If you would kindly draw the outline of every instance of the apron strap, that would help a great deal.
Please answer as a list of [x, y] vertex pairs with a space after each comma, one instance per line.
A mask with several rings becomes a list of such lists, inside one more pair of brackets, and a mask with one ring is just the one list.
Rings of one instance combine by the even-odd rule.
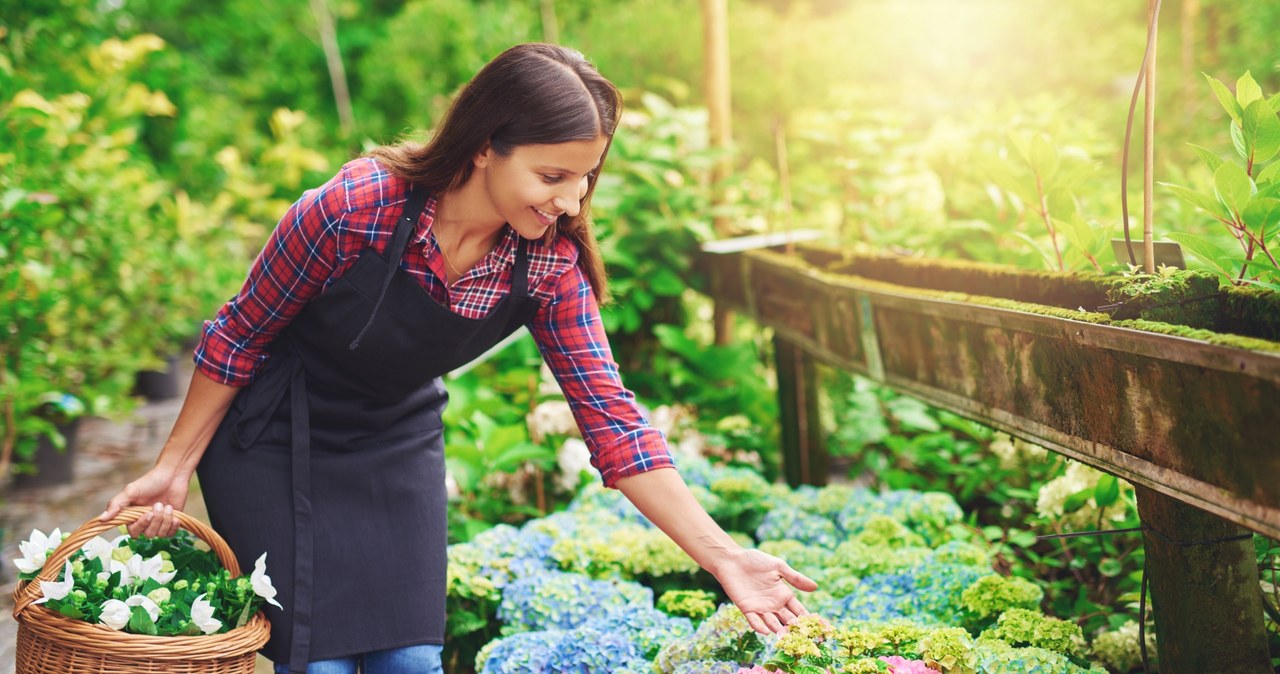
[[294, 583], [292, 625], [292, 641], [290, 647], [289, 671], [293, 674], [305, 674], [308, 668], [310, 647], [314, 557], [311, 491], [311, 450], [308, 395], [304, 368], [299, 365], [294, 369], [290, 390], [291, 405], [293, 510], [295, 534], [294, 551]]
[[349, 346], [349, 350], [357, 350], [361, 339], [372, 325], [396, 272], [399, 268], [399, 263], [407, 246], [408, 239], [425, 206], [427, 198], [426, 190], [416, 189], [411, 185], [409, 194], [395, 229], [393, 239], [387, 254], [388, 269], [373, 309], [367, 321]]
[[517, 234], [518, 243], [515, 261], [513, 266], [512, 275], [512, 295], [516, 297], [528, 297], [528, 258], [527, 254], [528, 240]]

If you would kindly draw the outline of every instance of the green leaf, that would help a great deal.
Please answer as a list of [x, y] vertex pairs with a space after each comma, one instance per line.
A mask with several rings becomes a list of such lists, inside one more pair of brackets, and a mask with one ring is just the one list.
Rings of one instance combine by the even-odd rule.
[[1274, 112], [1280, 113], [1280, 93], [1274, 95], [1267, 100], [1268, 104]]
[[1231, 276], [1230, 265], [1226, 262], [1232, 255], [1211, 241], [1202, 237], [1187, 233], [1172, 233], [1167, 235], [1168, 238], [1178, 243], [1187, 251], [1193, 254], [1203, 262], [1225, 276]]
[[556, 461], [556, 451], [551, 448], [529, 443], [523, 443], [509, 449], [496, 458], [493, 463], [493, 469], [502, 472], [511, 472], [527, 462], [545, 464]]
[[1262, 99], [1262, 95], [1261, 88], [1252, 77], [1250, 71], [1246, 71], [1237, 81], [1236, 92], [1236, 98], [1242, 108], [1246, 108], [1254, 102]]
[[1222, 106], [1236, 123], [1240, 123], [1243, 109], [1237, 101], [1235, 97], [1224, 84], [1206, 73], [1202, 73], [1209, 83], [1211, 88]]
[[1241, 215], [1246, 225], [1256, 231], [1263, 231], [1280, 220], [1280, 199], [1269, 198], [1261, 199], [1256, 198], [1250, 202]]
[[1254, 184], [1242, 167], [1230, 162], [1224, 164], [1215, 173], [1215, 185], [1218, 196], [1232, 212], [1238, 214], [1243, 210], [1252, 196]]
[[1261, 185], [1271, 183], [1280, 183], [1280, 160], [1269, 165], [1258, 173], [1255, 178], [1256, 184]]
[[1245, 142], [1243, 131], [1241, 125], [1233, 122], [1229, 128], [1230, 135], [1234, 148], [1241, 159], [1247, 161], [1249, 157], [1249, 153], [1250, 149]]
[[1247, 149], [1251, 149], [1252, 160], [1254, 165], [1272, 159], [1280, 149], [1280, 119], [1265, 101], [1259, 99], [1250, 103], [1243, 113], [1243, 137]]
[[155, 624], [145, 609], [141, 606], [132, 606], [131, 617], [128, 623], [128, 631], [137, 634], [141, 634], [155, 636], [158, 634]]
[[654, 294], [661, 296], [678, 296], [683, 293], [686, 285], [679, 276], [669, 269], [665, 268], [660, 268], [653, 273], [649, 279], [650, 287]]
[[1104, 508], [1111, 505], [1117, 501], [1120, 493], [1118, 480], [1115, 476], [1108, 474], [1103, 474], [1099, 479], [1094, 488], [1094, 498], [1096, 505], [1100, 508]]
[[1211, 173], [1216, 171], [1222, 165], [1224, 160], [1215, 153], [1201, 146], [1188, 143], [1195, 150], [1197, 154], [1209, 169]]
[[1069, 496], [1064, 502], [1063, 507], [1065, 512], [1072, 512], [1084, 506], [1094, 494], [1094, 489], [1083, 489]]
[[1046, 189], [1050, 189], [1053, 184], [1058, 172], [1060, 163], [1059, 153], [1048, 138], [1042, 134], [1038, 134], [1031, 140], [1030, 155], [1030, 162], [1033, 169], [1040, 178]]
[[1223, 204], [1214, 196], [1191, 190], [1181, 186], [1168, 183], [1158, 183], [1175, 195], [1194, 206], [1217, 217], [1230, 218], [1230, 213], [1226, 212]]

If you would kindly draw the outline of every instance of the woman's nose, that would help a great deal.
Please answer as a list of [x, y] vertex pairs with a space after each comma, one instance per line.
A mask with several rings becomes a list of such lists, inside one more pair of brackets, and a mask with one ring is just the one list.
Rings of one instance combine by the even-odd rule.
[[581, 199], [585, 197], [588, 186], [586, 177], [571, 191], [567, 189], [557, 194], [554, 200], [555, 207], [571, 217], [576, 217], [580, 211]]

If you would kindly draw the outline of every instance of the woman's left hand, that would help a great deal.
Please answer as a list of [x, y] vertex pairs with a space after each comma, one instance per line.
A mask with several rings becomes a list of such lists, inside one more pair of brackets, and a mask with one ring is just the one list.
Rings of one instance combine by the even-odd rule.
[[714, 574], [729, 597], [742, 612], [753, 629], [763, 634], [782, 632], [786, 624], [808, 612], [796, 596], [793, 588], [808, 592], [816, 590], [817, 584], [778, 558], [754, 549], [745, 549], [719, 565]]

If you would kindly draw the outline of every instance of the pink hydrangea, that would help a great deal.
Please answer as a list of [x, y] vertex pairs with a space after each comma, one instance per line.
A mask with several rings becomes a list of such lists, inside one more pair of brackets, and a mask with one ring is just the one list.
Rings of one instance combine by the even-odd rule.
[[889, 664], [891, 674], [937, 674], [937, 670], [929, 668], [924, 661], [916, 660], [908, 660], [900, 656], [887, 656], [879, 658]]
[[759, 665], [755, 665], [749, 668], [742, 668], [737, 671], [736, 674], [775, 674], [774, 672], [770, 672], [761, 666]]

